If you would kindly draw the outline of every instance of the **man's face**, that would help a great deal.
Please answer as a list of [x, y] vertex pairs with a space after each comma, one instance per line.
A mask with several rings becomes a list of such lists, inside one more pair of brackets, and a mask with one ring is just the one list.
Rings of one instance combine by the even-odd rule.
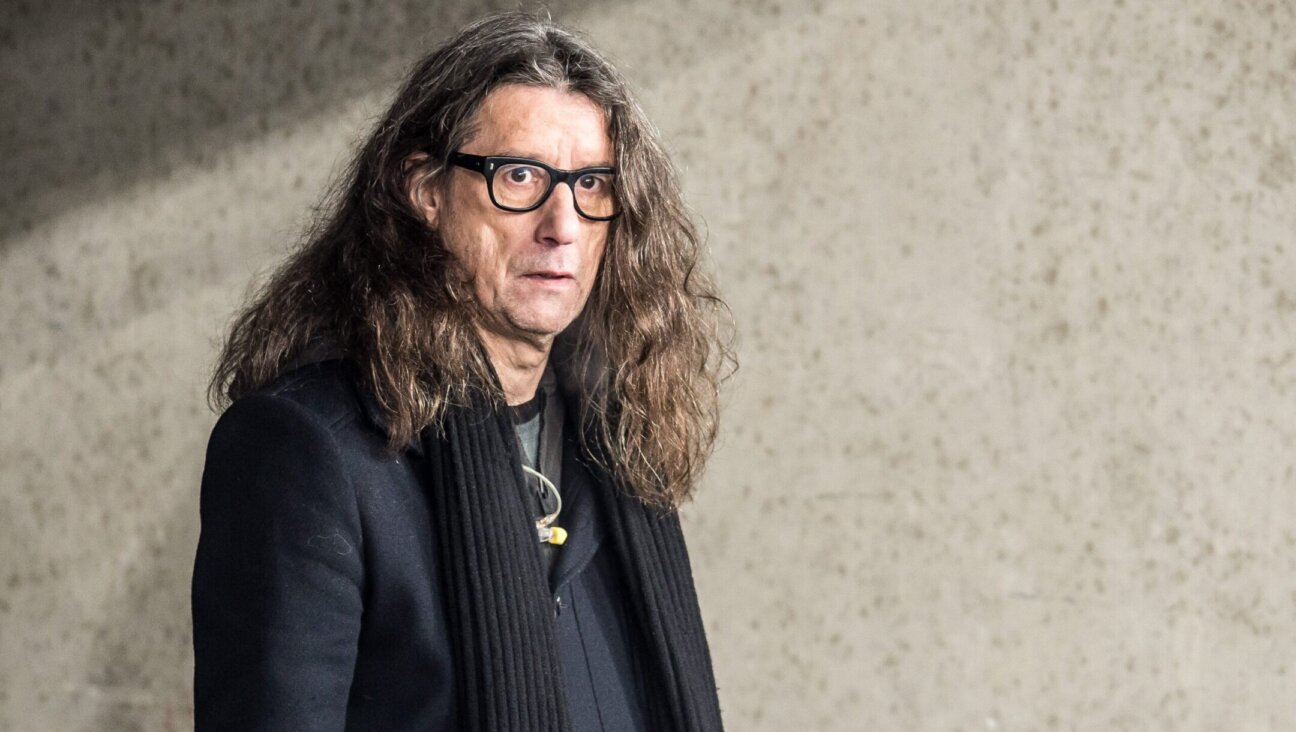
[[[545, 344], [570, 324], [581, 311], [593, 287], [606, 242], [609, 223], [584, 219], [574, 208], [571, 187], [560, 183], [539, 209], [523, 213], [503, 211], [491, 203], [485, 177], [472, 171], [450, 166], [444, 194], [438, 193], [428, 221], [440, 232], [446, 245], [468, 269], [483, 320], [479, 324], [485, 337]], [[478, 114], [478, 130], [459, 151], [480, 156], [512, 156], [534, 159], [563, 170], [614, 165], [613, 150], [601, 109], [583, 95], [537, 87], [506, 85], [488, 94]]]

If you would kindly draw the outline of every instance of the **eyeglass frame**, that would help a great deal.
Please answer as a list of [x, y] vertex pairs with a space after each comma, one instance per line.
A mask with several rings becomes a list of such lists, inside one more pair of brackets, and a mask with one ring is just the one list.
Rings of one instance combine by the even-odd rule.
[[[602, 222], [611, 220], [617, 217], [621, 211], [614, 211], [610, 216], [591, 216], [581, 209], [574, 186], [575, 181], [586, 174], [617, 174], [616, 168], [609, 166], [595, 166], [572, 170], [565, 170], [552, 167], [540, 161], [528, 158], [508, 156], [481, 156], [455, 151], [450, 154], [448, 161], [451, 165], [480, 173], [486, 179], [488, 194], [492, 203], [499, 209], [510, 212], [523, 213], [538, 209], [546, 202], [558, 184], [566, 183], [572, 192], [573, 204], [577, 213], [588, 220]], [[505, 206], [496, 199], [493, 187], [493, 177], [500, 167], [508, 164], [524, 164], [537, 167], [547, 172], [549, 176], [549, 185], [547, 189], [532, 206], [521, 208]]]

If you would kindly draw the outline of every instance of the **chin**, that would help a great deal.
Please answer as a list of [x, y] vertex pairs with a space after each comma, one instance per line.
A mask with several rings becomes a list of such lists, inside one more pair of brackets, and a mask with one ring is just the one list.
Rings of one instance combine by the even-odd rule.
[[568, 327], [575, 318], [575, 314], [564, 313], [558, 314], [542, 314], [536, 313], [510, 319], [513, 326], [519, 330], [534, 336], [547, 337], [556, 336]]
[[496, 311], [498, 321], [509, 326], [514, 331], [537, 337], [550, 337], [555, 336], [567, 328], [580, 313], [585, 301], [584, 297], [574, 297], [575, 293], [546, 293], [538, 297], [515, 297], [499, 302]]

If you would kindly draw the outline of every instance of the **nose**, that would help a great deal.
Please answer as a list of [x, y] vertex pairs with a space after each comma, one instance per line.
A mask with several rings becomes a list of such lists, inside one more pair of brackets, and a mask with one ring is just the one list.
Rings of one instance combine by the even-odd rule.
[[573, 191], [569, 185], [560, 183], [554, 189], [548, 200], [540, 208], [541, 217], [536, 237], [546, 244], [559, 245], [574, 243], [579, 233], [581, 225], [580, 217], [575, 208]]

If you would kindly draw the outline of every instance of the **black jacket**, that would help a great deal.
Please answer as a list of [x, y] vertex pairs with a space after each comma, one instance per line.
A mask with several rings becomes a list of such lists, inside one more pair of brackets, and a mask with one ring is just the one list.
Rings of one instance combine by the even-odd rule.
[[[222, 415], [211, 436], [201, 490], [201, 532], [193, 578], [196, 725], [198, 729], [452, 730], [453, 669], [427, 494], [433, 490], [416, 444], [395, 457], [386, 452], [386, 436], [374, 405], [355, 386], [343, 361], [329, 361], [300, 367], [257, 393], [241, 398]], [[642, 683], [634, 662], [642, 641], [633, 626], [613, 541], [604, 541], [596, 483], [583, 464], [569, 423], [563, 460], [563, 524], [570, 534], [557, 559], [551, 583], [560, 660], [573, 730], [645, 730]]]

